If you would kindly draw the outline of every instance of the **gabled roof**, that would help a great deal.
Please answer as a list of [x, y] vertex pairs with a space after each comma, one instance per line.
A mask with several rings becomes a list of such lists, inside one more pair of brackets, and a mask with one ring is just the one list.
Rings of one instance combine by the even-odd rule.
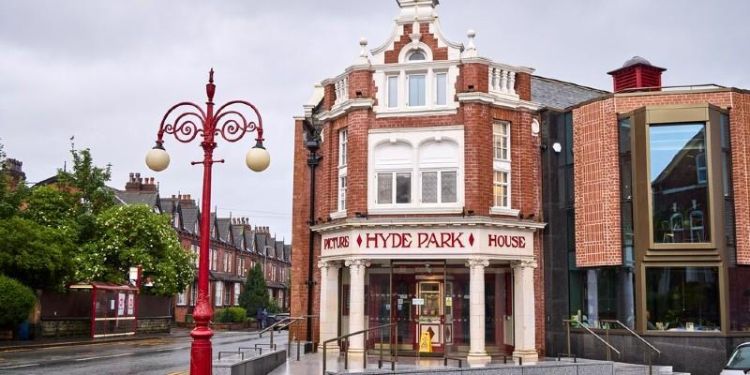
[[199, 233], [197, 228], [200, 215], [199, 209], [196, 207], [181, 207], [182, 215], [182, 219], [183, 229], [188, 232], [192, 234], [198, 235]]
[[243, 243], [245, 226], [241, 224], [232, 224], [231, 228], [232, 232], [232, 234], [233, 246], [239, 249], [243, 249]]
[[123, 191], [112, 189], [117, 199], [128, 205], [137, 204], [145, 204], [152, 208], [157, 208], [161, 209], [160, 205], [160, 201], [158, 192], [154, 191], [148, 192], [141, 191], [137, 192], [129, 191]]
[[218, 232], [218, 239], [226, 243], [231, 243], [230, 234], [230, 230], [231, 218], [219, 218], [216, 220]]

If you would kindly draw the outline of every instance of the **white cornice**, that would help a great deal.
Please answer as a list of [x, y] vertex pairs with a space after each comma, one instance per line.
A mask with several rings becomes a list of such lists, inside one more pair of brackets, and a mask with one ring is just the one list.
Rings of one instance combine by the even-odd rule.
[[384, 118], [407, 117], [439, 116], [448, 115], [453, 115], [457, 114], [458, 108], [442, 108], [440, 109], [432, 109], [410, 110], [387, 111], [378, 109], [376, 112], [376, 118]]
[[470, 92], [457, 94], [458, 101], [462, 103], [475, 103], [475, 102], [513, 109], [517, 109], [521, 108], [536, 111], [542, 107], [539, 104], [528, 101], [518, 99], [517, 95], [515, 96], [504, 96], [480, 92]]
[[503, 227], [534, 231], [545, 228], [548, 223], [517, 219], [505, 218], [495, 218], [474, 216], [472, 217], [448, 217], [404, 218], [379, 218], [357, 219], [348, 219], [342, 222], [321, 224], [311, 227], [313, 231], [322, 233], [357, 228], [383, 228], [406, 227], [455, 227], [466, 226]]
[[350, 99], [343, 102], [339, 104], [334, 106], [331, 110], [323, 113], [319, 117], [319, 121], [328, 121], [333, 120], [345, 114], [353, 109], [363, 109], [372, 108], [375, 102], [373, 99], [367, 98], [359, 98], [355, 99]]

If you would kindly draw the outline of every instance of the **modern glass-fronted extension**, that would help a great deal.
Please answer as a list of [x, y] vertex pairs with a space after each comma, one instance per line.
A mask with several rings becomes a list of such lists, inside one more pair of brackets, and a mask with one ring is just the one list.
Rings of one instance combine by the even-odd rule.
[[[604, 173], [604, 160], [600, 169], [578, 165], [584, 151], [578, 142], [592, 141], [575, 128], [583, 125], [585, 108], [543, 111], [543, 143], [556, 146], [543, 151], [543, 181], [545, 218], [549, 225], [544, 234], [545, 290], [548, 317], [546, 347], [549, 352], [567, 352], [567, 329], [560, 322], [569, 319], [601, 333], [608, 331], [612, 345], [629, 348], [621, 359], [630, 362], [644, 362], [644, 349], [633, 345], [626, 331], [616, 329], [618, 320], [662, 350], [661, 360], [681, 364], [683, 370], [700, 373], [720, 368], [728, 353], [724, 352], [750, 336], [750, 267], [741, 265], [736, 247], [735, 196], [732, 164], [739, 156], [732, 151], [733, 132], [746, 131], [732, 122], [733, 110], [709, 103], [722, 99], [709, 96], [722, 90], [710, 93], [670, 92], [626, 93], [599, 98], [603, 106], [610, 104], [618, 110], [601, 118], [604, 136], [616, 139], [618, 183], [600, 186], [608, 196], [617, 197], [618, 211], [603, 211], [592, 219], [591, 209], [583, 216], [577, 214], [581, 195], [589, 193], [588, 179]], [[594, 253], [580, 255], [581, 245], [593, 223], [620, 229], [620, 243], [602, 242], [602, 248], [620, 247], [610, 258]], [[605, 358], [605, 351], [596, 345], [587, 344], [585, 333], [574, 324], [571, 330], [573, 351], [593, 357]], [[679, 358], [686, 355], [700, 360], [688, 363]], [[594, 101], [580, 107], [601, 105]]]
[[[353, 332], [394, 323], [394, 328], [351, 337], [347, 349], [350, 354], [397, 346], [400, 354], [421, 356], [450, 354], [467, 355], [469, 363], [487, 363], [492, 355], [513, 355], [535, 360], [538, 356], [536, 345], [534, 270], [537, 266], [534, 256], [535, 232], [545, 224], [529, 222], [512, 226], [486, 218], [439, 220], [433, 218], [417, 220], [401, 219], [397, 221], [370, 219], [366, 224], [358, 223], [321, 225], [313, 229], [321, 233], [322, 256], [319, 265], [321, 272], [321, 342]], [[325, 349], [340, 349], [334, 342]], [[424, 346], [429, 336], [429, 350]]]

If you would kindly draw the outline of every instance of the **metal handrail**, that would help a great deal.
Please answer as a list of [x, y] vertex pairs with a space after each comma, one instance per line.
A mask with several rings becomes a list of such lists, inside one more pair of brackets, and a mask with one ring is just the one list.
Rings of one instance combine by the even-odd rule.
[[[296, 317], [287, 317], [280, 320], [259, 332], [259, 338], [263, 336], [263, 333], [270, 332], [270, 344], [268, 345], [275, 347], [273, 340], [274, 333], [277, 327], [280, 329], [288, 328], [291, 335], [291, 327], [296, 324], [310, 317], [317, 317], [317, 315], [304, 315]], [[291, 351], [292, 343], [295, 339], [297, 342], [297, 360], [300, 361], [300, 355], [299, 350], [300, 346], [300, 342], [298, 338], [296, 338], [296, 333], [293, 338], [288, 336], [287, 351], [287, 356], [291, 358]], [[315, 350], [314, 343], [313, 344], [313, 350]]]
[[633, 336], [635, 337], [645, 344], [651, 349], [659, 355], [661, 354], [661, 351], [634, 331], [618, 320], [613, 320], [603, 319], [605, 320], [600, 320], [600, 322], [609, 323], [615, 323], [619, 325], [627, 331]]
[[620, 351], [615, 348], [605, 340], [588, 327], [581, 324], [581, 322], [576, 319], [563, 319], [563, 323], [567, 326], [567, 342], [568, 356], [571, 357], [570, 327], [570, 323], [574, 322], [579, 324], [580, 328], [582, 328], [590, 334], [596, 338], [602, 343], [606, 345], [608, 349], [607, 352], [607, 359], [611, 361], [611, 350], [617, 353], [618, 357], [622, 357]]
[[395, 333], [390, 336], [390, 341], [393, 342], [395, 336], [395, 345], [391, 348], [395, 349], [391, 353], [391, 360], [386, 360], [391, 362], [392, 371], [395, 370], [395, 364], [398, 360], [398, 322], [391, 323], [358, 331], [344, 335], [324, 341], [322, 346], [323, 354], [323, 362], [322, 371], [323, 375], [326, 375], [327, 359], [327, 344], [331, 342], [336, 342], [346, 340], [347, 344], [346, 350], [344, 352], [345, 357], [344, 368], [346, 371], [348, 368], [348, 340], [349, 338], [357, 335], [364, 334], [364, 338], [365, 346], [363, 356], [363, 368], [367, 369], [367, 333], [371, 331], [380, 330], [381, 335], [379, 365], [382, 366], [383, 358], [383, 348], [382, 331], [384, 328], [395, 327]]
[[[617, 324], [623, 328], [627, 331], [633, 336], [637, 338], [653, 351], [653, 352], [649, 352], [648, 358], [647, 358], [647, 353], [644, 349], [644, 362], [647, 362], [649, 373], [649, 375], [653, 374], [653, 353], [656, 352], [657, 356], [661, 356], [661, 351], [654, 346], [623, 323], [618, 320], [604, 319], [599, 322], [608, 323], [613, 323]], [[608, 338], [609, 336], [609, 325], [606, 325], [606, 332]]]

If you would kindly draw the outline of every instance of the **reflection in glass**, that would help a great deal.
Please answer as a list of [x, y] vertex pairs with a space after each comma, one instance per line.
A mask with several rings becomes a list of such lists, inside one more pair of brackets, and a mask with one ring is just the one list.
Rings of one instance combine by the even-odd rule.
[[410, 203], [411, 199], [411, 173], [397, 173], [396, 178], [396, 203]]
[[700, 123], [653, 125], [649, 127], [650, 176], [653, 205], [652, 206], [654, 243], [671, 243], [710, 242], [709, 226], [707, 213], [709, 208], [708, 173], [706, 166], [706, 147], [705, 124]]
[[718, 268], [680, 267], [673, 268], [647, 268], [646, 274], [647, 302], [647, 329], [652, 330], [683, 331], [720, 331], [720, 322], [718, 272]]

